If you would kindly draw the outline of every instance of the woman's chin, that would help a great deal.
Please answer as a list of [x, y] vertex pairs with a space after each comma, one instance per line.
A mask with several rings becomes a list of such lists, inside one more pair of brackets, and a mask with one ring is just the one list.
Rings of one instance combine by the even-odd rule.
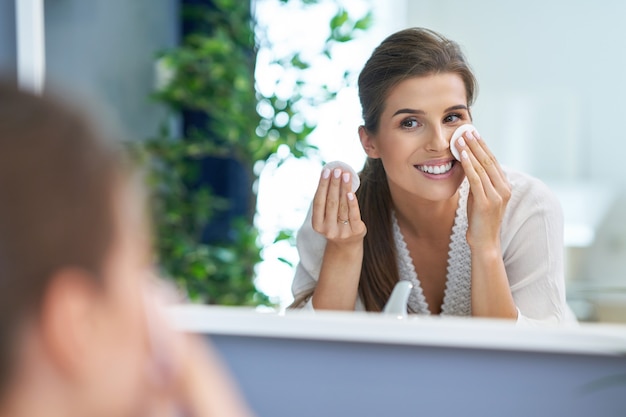
[[434, 181], [430, 180], [422, 181], [415, 193], [425, 200], [434, 201], [445, 201], [455, 197], [465, 177], [464, 172], [459, 169], [459, 175], [455, 175], [443, 181]]

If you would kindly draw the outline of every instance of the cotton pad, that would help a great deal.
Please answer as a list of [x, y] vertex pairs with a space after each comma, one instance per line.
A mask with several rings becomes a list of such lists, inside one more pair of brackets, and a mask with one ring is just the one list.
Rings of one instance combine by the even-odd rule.
[[464, 124], [457, 128], [452, 135], [450, 142], [450, 148], [453, 155], [458, 161], [461, 161], [459, 152], [454, 144], [455, 144], [458, 138], [462, 136], [466, 132], [472, 130], [477, 133], [476, 128], [471, 124]]
[[351, 176], [352, 186], [352, 192], [356, 192], [360, 185], [360, 178], [356, 172], [351, 166], [344, 162], [340, 161], [334, 161], [326, 164], [323, 168], [328, 169], [332, 172], [333, 170], [338, 168], [342, 170], [342, 172], [349, 172]]

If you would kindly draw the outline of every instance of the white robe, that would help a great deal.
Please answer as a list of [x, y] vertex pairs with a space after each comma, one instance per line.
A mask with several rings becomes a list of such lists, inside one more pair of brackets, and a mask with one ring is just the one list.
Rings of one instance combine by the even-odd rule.
[[[512, 295], [518, 310], [518, 324], [528, 324], [576, 322], [566, 303], [563, 264], [564, 249], [563, 244], [563, 218], [561, 206], [552, 192], [539, 180], [522, 173], [504, 169], [513, 191], [501, 224], [501, 240], [503, 259]], [[467, 212], [468, 183], [465, 179], [460, 188], [460, 196], [449, 247], [446, 288], [442, 308], [442, 315], [471, 316], [471, 254], [466, 238], [468, 223]], [[325, 238], [312, 229], [310, 210], [297, 236], [297, 246], [300, 258], [292, 286], [292, 291], [295, 297], [311, 291], [316, 285], [319, 275], [326, 242]], [[413, 285], [409, 300], [409, 308], [419, 314], [429, 315], [430, 312], [403, 236], [394, 215], [392, 215], [394, 239], [397, 251], [397, 262], [400, 280], [409, 280]], [[356, 304], [356, 310], [365, 310], [359, 297]], [[309, 298], [303, 306], [307, 309], [313, 309]]]

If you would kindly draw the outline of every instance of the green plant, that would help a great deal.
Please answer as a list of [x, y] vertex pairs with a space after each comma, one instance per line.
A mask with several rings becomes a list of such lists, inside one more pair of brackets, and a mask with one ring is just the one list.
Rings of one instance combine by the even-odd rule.
[[[331, 100], [338, 92], [324, 85], [313, 94], [305, 94], [303, 76], [310, 66], [297, 51], [276, 59], [275, 63], [296, 74], [294, 87], [290, 97], [280, 97], [275, 94], [263, 95], [255, 89], [254, 72], [257, 46], [268, 47], [268, 41], [260, 30], [257, 37], [248, 2], [236, 0], [213, 0], [213, 5], [183, 8], [183, 18], [194, 25], [194, 32], [185, 37], [179, 46], [159, 54], [160, 64], [171, 76], [154, 95], [156, 100], [166, 105], [175, 114], [183, 110], [209, 115], [206, 124], [186, 133], [185, 137], [175, 137], [169, 129], [163, 127], [161, 134], [137, 144], [138, 151], [144, 155], [153, 202], [152, 207], [156, 228], [156, 250], [162, 271], [186, 290], [192, 300], [214, 304], [241, 305], [272, 304], [270, 299], [254, 287], [254, 267], [261, 260], [257, 229], [254, 225], [256, 195], [253, 191], [259, 166], [270, 158], [275, 158], [280, 147], [289, 148], [288, 157], [305, 157], [315, 150], [306, 140], [315, 127], [302, 116], [303, 109]], [[208, 157], [228, 158], [237, 161], [245, 172], [250, 193], [250, 212], [232, 224], [230, 239], [211, 243], [203, 243], [202, 232], [215, 214], [229, 208], [230, 202], [218, 197], [206, 186], [198, 185], [198, 161]], [[333, 44], [351, 41], [356, 31], [367, 29], [371, 21], [371, 15], [355, 20], [344, 10], [339, 7], [330, 24], [330, 33], [321, 53], [331, 60]], [[277, 240], [289, 239], [292, 235], [286, 231], [278, 233]], [[318, 1], [302, 0], [302, 7], [312, 7]]]

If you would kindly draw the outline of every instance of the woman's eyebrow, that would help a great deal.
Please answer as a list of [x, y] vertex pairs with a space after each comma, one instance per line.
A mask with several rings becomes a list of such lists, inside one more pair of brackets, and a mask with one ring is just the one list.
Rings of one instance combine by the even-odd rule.
[[416, 114], [425, 115], [425, 112], [422, 110], [411, 109], [407, 108], [402, 108], [404, 109], [400, 109], [395, 112], [392, 117], [393, 117], [399, 114]]
[[447, 108], [443, 113], [456, 110], [468, 110], [467, 106], [462, 104], [458, 105], [457, 105]]
[[[406, 108], [403, 108], [398, 110], [394, 113], [392, 117], [395, 117], [396, 115], [403, 114], [415, 114], [424, 115], [426, 114], [423, 110]], [[468, 110], [467, 106], [462, 104], [452, 106], [444, 110], [444, 114], [445, 113], [456, 110]]]

